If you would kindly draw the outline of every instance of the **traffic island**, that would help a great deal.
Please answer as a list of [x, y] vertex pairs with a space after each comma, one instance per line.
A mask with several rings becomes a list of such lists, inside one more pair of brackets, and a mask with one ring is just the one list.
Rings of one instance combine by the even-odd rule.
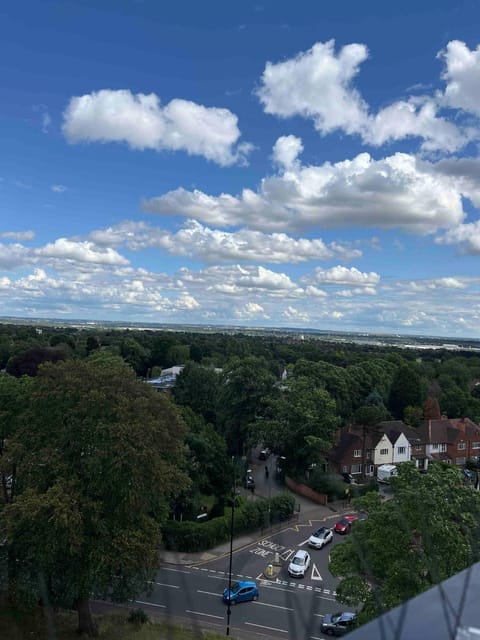
[[280, 572], [281, 568], [281, 565], [269, 564], [268, 564], [263, 573], [266, 579], [270, 580], [276, 578]]

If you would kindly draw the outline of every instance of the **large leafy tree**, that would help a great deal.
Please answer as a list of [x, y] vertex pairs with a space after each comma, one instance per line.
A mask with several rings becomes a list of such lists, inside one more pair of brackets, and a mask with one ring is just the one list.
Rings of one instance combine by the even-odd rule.
[[266, 445], [285, 457], [283, 466], [286, 471], [295, 474], [302, 474], [310, 464], [318, 462], [323, 452], [332, 446], [334, 433], [339, 424], [335, 401], [325, 389], [318, 387], [310, 378], [293, 376], [285, 382], [280, 393], [271, 399], [267, 417], [257, 423], [256, 428]]
[[368, 512], [368, 519], [357, 524], [344, 544], [335, 546], [331, 554], [330, 570], [343, 578], [337, 590], [337, 600], [348, 605], [362, 605], [360, 618], [364, 622], [401, 603], [465, 568], [480, 558], [480, 494], [464, 483], [459, 469], [440, 463], [429, 465], [429, 474], [420, 474], [413, 463], [403, 463], [399, 468], [399, 476], [392, 479], [393, 498], [383, 503], [377, 494], [370, 493], [357, 501], [357, 507]]
[[194, 362], [189, 362], [177, 377], [173, 393], [175, 400], [180, 404], [189, 407], [196, 413], [200, 415], [209, 423], [216, 424], [216, 406], [220, 385], [220, 374], [212, 367], [206, 367]]
[[275, 379], [266, 360], [260, 357], [250, 356], [243, 358], [234, 357], [224, 366], [222, 379], [223, 383], [218, 398], [218, 409], [217, 414], [220, 426], [225, 436], [230, 454], [240, 454], [244, 453], [249, 433], [249, 428], [263, 413], [265, 406], [265, 399], [272, 391]]
[[398, 369], [393, 378], [389, 398], [389, 409], [395, 418], [400, 419], [404, 419], [404, 411], [407, 406], [422, 406], [423, 398], [422, 385], [420, 375], [414, 366], [405, 364]]
[[90, 613], [89, 602], [92, 593], [120, 601], [131, 598], [145, 588], [157, 565], [157, 550], [160, 537], [160, 525], [167, 515], [169, 497], [187, 485], [187, 478], [176, 467], [182, 458], [184, 427], [175, 407], [166, 396], [155, 392], [137, 378], [127, 365], [95, 360], [42, 365], [31, 383], [21, 422], [8, 444], [16, 463], [16, 497], [11, 503], [3, 506], [0, 521], [0, 537], [6, 537], [9, 556], [9, 580], [12, 594], [24, 593], [54, 605], [73, 606], [79, 611], [79, 630], [95, 635], [96, 626]]

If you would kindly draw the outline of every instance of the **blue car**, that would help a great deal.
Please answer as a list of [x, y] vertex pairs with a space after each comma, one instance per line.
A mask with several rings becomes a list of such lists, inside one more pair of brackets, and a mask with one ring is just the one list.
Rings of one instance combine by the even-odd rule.
[[258, 600], [259, 595], [258, 589], [255, 581], [239, 581], [232, 584], [229, 598], [228, 586], [223, 593], [223, 600], [227, 605], [230, 599], [231, 606], [241, 602]]

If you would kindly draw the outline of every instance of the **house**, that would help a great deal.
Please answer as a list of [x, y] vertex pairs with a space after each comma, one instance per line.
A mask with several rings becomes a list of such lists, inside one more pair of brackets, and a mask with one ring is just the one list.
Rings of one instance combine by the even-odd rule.
[[159, 377], [146, 380], [147, 383], [154, 389], [159, 391], [173, 388], [176, 383], [176, 379], [178, 375], [183, 369], [185, 365], [181, 365], [177, 366], [174, 366], [167, 369], [162, 369], [161, 375]]
[[332, 470], [337, 472], [368, 477], [375, 475], [375, 470], [382, 464], [397, 464], [411, 460], [415, 461], [417, 468], [427, 471], [429, 462], [437, 460], [463, 467], [468, 459], [480, 459], [480, 427], [467, 418], [457, 419], [427, 420], [417, 428], [412, 428], [400, 421], [385, 421], [380, 423], [372, 430], [365, 431], [365, 442], [362, 428], [353, 426], [344, 427], [338, 431], [335, 445], [326, 457]]

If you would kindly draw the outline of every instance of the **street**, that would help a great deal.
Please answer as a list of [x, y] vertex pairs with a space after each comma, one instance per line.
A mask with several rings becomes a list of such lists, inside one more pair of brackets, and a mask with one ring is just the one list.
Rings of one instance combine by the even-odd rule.
[[[250, 579], [257, 580], [260, 596], [258, 601], [239, 604], [231, 607], [230, 629], [232, 635], [272, 637], [288, 640], [313, 640], [324, 637], [319, 630], [323, 614], [346, 609], [335, 601], [335, 588], [338, 581], [328, 572], [328, 556], [333, 545], [341, 543], [345, 537], [334, 534], [334, 541], [321, 550], [308, 549], [307, 540], [311, 533], [321, 525], [332, 527], [338, 518], [338, 514], [319, 520], [310, 520], [289, 527], [282, 531], [264, 536], [243, 548], [234, 552], [232, 566], [232, 580]], [[164, 566], [159, 570], [150, 595], [139, 598], [136, 603], [147, 611], [190, 620], [194, 625], [214, 627], [222, 636], [227, 626], [227, 608], [223, 603], [221, 597], [223, 590], [228, 584], [229, 554], [225, 556], [186, 566]], [[299, 547], [308, 550], [311, 556], [311, 565], [304, 579], [291, 578], [287, 572], [288, 560]], [[266, 567], [275, 560], [276, 553], [281, 563], [279, 574], [267, 579], [265, 575]]]

